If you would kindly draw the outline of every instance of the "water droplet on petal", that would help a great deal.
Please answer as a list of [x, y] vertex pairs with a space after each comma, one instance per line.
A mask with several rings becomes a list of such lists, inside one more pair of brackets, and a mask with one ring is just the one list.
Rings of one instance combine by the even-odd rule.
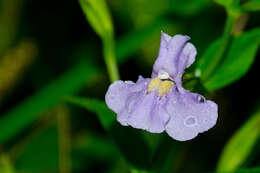
[[197, 119], [195, 117], [191, 116], [187, 117], [184, 121], [185, 126], [192, 127], [196, 125], [197, 125]]
[[205, 102], [205, 98], [202, 96], [198, 95], [198, 97], [197, 98], [200, 103], [204, 103]]

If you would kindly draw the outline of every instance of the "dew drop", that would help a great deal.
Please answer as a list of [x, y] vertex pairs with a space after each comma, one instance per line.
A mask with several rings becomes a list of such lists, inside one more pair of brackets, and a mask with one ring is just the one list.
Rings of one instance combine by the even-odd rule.
[[197, 98], [200, 103], [204, 103], [205, 102], [205, 98], [202, 96], [198, 95], [198, 97]]
[[195, 117], [191, 116], [190, 116], [186, 118], [184, 122], [185, 125], [189, 127], [192, 127], [196, 125], [197, 123], [197, 121]]

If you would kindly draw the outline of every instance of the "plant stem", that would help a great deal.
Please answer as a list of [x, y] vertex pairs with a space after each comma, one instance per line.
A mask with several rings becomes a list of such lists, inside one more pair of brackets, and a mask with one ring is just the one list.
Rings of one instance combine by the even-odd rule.
[[15, 171], [11, 162], [9, 158], [6, 154], [2, 153], [1, 152], [0, 161], [0, 172], [9, 173], [15, 173]]
[[103, 38], [103, 51], [105, 63], [106, 63], [107, 69], [109, 76], [111, 82], [113, 82], [120, 79], [119, 75], [118, 68], [116, 61], [115, 54], [115, 44], [112, 33], [111, 36], [109, 33], [109, 35]]
[[237, 17], [236, 16], [229, 13], [228, 14], [225, 25], [224, 30], [224, 32], [221, 39], [221, 43], [219, 47], [217, 52], [214, 57], [213, 57], [211, 62], [205, 70], [201, 77], [203, 81], [206, 81], [214, 71], [219, 64], [222, 59], [225, 52], [228, 46], [229, 42], [231, 38], [232, 29], [235, 21], [236, 21]]

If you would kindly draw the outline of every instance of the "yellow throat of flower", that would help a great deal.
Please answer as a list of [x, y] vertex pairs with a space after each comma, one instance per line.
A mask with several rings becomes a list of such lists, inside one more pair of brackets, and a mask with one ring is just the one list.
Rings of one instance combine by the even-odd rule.
[[148, 93], [155, 91], [157, 91], [159, 96], [161, 97], [165, 95], [167, 95], [167, 94], [172, 86], [173, 84], [173, 82], [171, 81], [163, 81], [158, 78], [153, 78], [155, 79], [152, 79], [148, 85], [147, 92], [148, 90]]

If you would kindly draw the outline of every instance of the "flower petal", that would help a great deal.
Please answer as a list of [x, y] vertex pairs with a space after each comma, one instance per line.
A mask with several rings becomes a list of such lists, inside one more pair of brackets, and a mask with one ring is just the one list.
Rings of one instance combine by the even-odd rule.
[[190, 38], [188, 36], [180, 35], [176, 35], [172, 37], [162, 32], [161, 39], [159, 54], [157, 58], [153, 67], [153, 70], [154, 74], [158, 74], [159, 71], [162, 70], [166, 71], [168, 73], [173, 77], [175, 76], [178, 71], [178, 62], [180, 54], [182, 51], [185, 45]]
[[166, 126], [166, 132], [173, 138], [180, 141], [184, 141], [192, 139], [198, 135], [198, 134], [208, 130], [213, 127], [216, 123], [217, 119], [217, 106], [214, 102], [205, 100], [201, 100], [203, 97], [198, 94], [194, 94], [186, 90], [184, 91], [186, 92], [181, 94], [176, 91], [171, 92], [171, 97], [167, 105], [167, 110], [170, 115], [170, 119]]
[[187, 68], [195, 61], [195, 57], [197, 53], [196, 49], [194, 45], [190, 43], [187, 43], [180, 54], [180, 56], [178, 62], [178, 73], [182, 73], [180, 74], [182, 75], [185, 69], [186, 68]]
[[109, 87], [107, 92], [105, 96], [105, 100], [108, 107], [112, 110], [117, 113], [124, 109], [126, 100], [129, 94], [129, 89], [127, 89], [135, 83], [131, 82], [115, 81], [117, 82], [112, 83]]
[[129, 114], [128, 120], [127, 123], [132, 126], [132, 127], [146, 130], [153, 133], [160, 133], [164, 131], [165, 129], [165, 125], [169, 118], [169, 116], [167, 112], [166, 113], [166, 108], [167, 98], [165, 97], [161, 99], [160, 100], [156, 92], [151, 92], [153, 93], [148, 94], [145, 92], [142, 93], [138, 93], [139, 97], [137, 95], [135, 98], [135, 104], [134, 108]]
[[165, 126], [169, 119], [169, 115], [167, 111], [166, 110], [166, 104], [168, 100], [165, 96], [163, 99], [157, 100], [157, 102], [155, 106], [152, 109], [149, 119], [149, 126], [147, 130], [148, 131], [154, 133], [160, 133], [164, 131], [165, 130]]
[[187, 68], [195, 61], [195, 57], [197, 53], [196, 49], [194, 45], [190, 43], [187, 43], [180, 54], [180, 56], [177, 65], [178, 65], [177, 68], [178, 70], [174, 78], [176, 85], [180, 92], [183, 92], [182, 83], [182, 76], [186, 68]]

